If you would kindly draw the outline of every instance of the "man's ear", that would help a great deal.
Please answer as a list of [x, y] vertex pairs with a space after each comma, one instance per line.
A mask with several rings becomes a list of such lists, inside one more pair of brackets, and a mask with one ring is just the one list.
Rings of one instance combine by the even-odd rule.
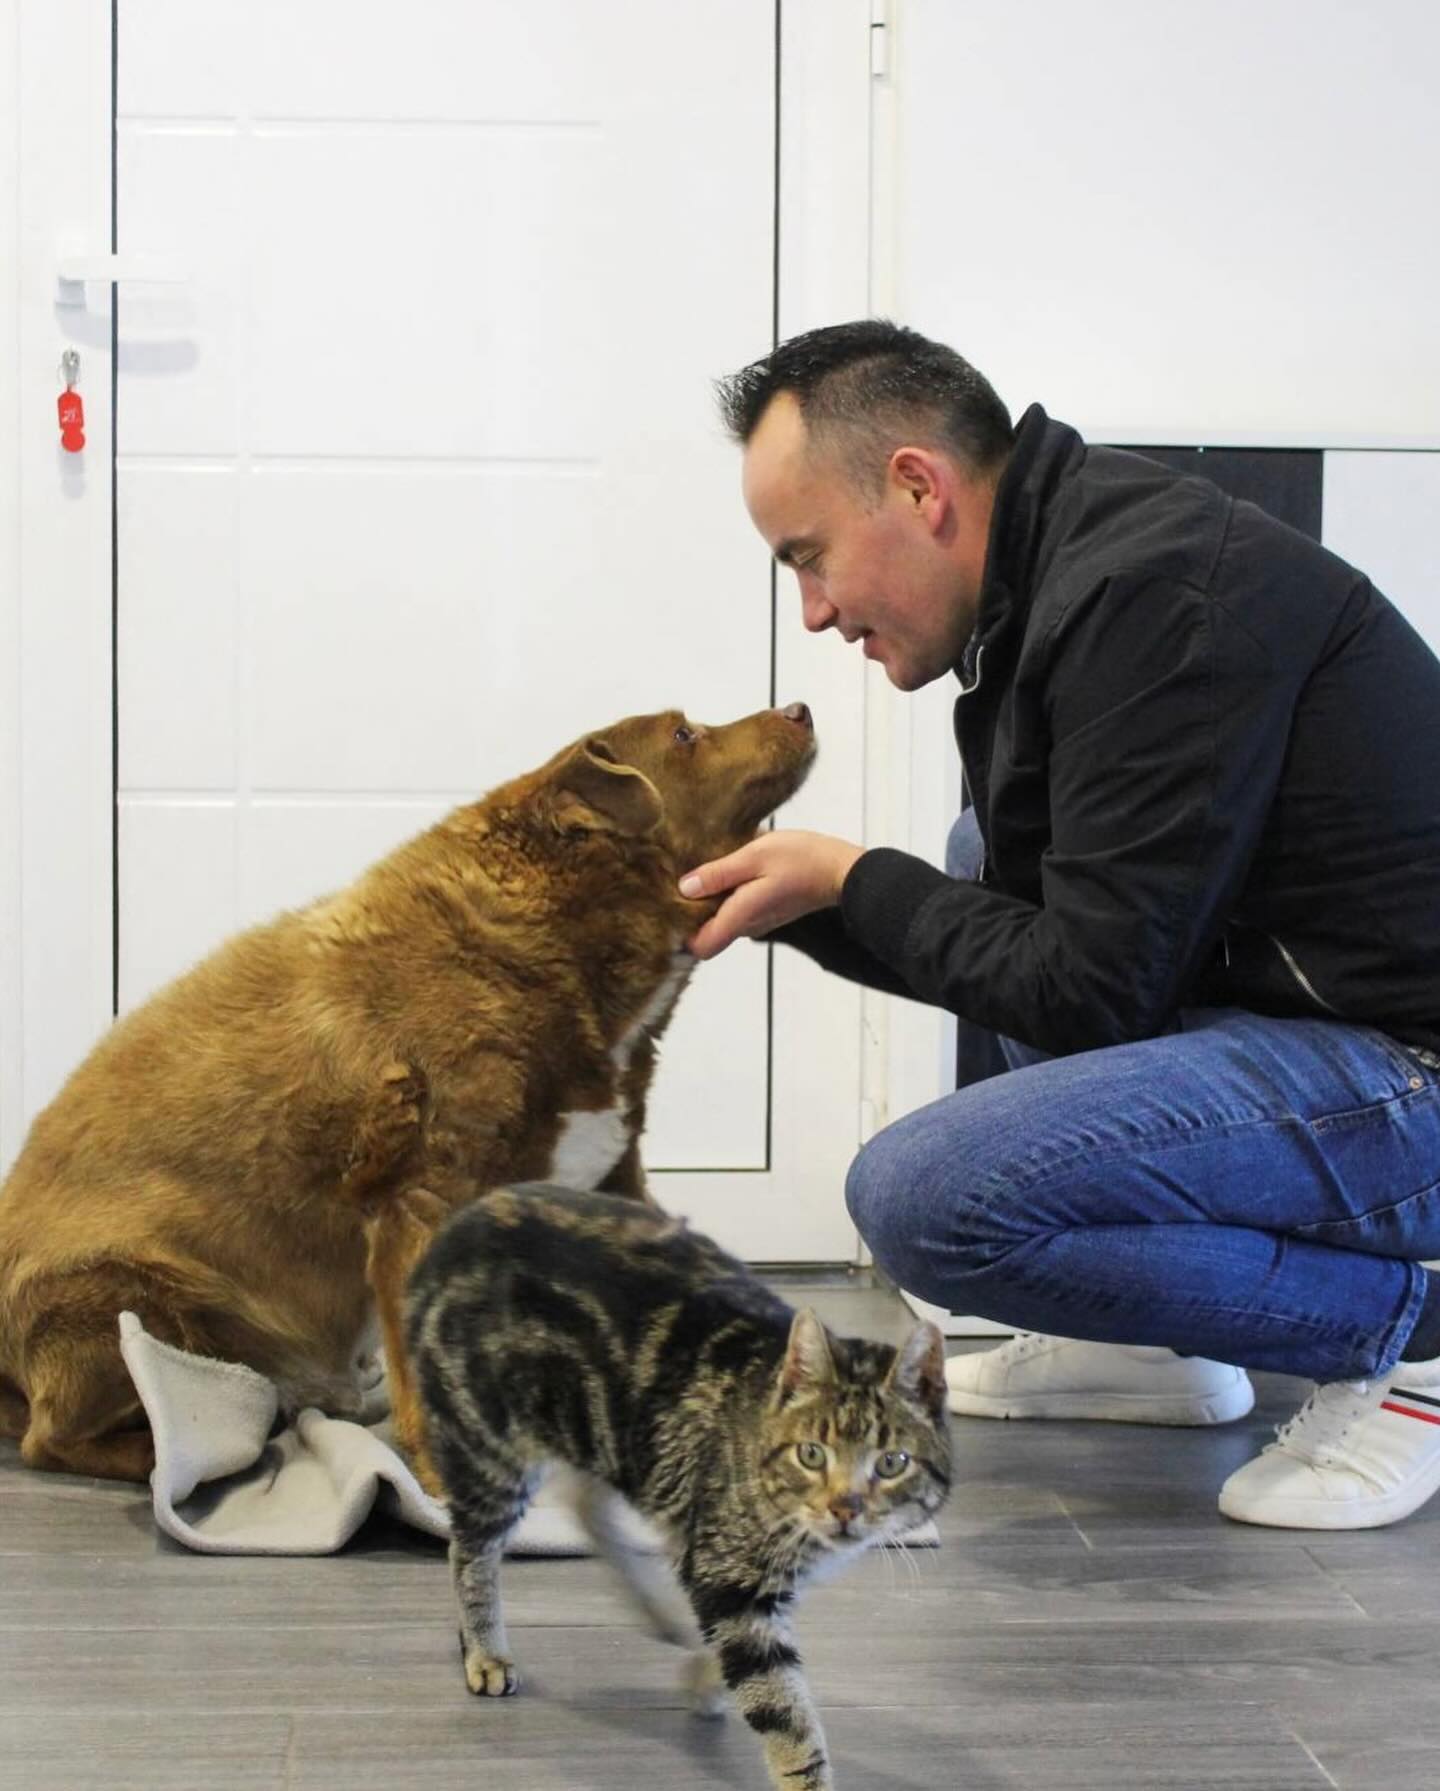
[[918, 1404], [939, 1422], [943, 1419], [947, 1401], [944, 1343], [942, 1332], [933, 1323], [923, 1321], [917, 1324], [899, 1350], [887, 1378], [887, 1384], [900, 1396]]
[[889, 476], [906, 500], [906, 507], [921, 516], [932, 531], [938, 528], [945, 514], [946, 498], [943, 460], [933, 452], [920, 447], [902, 446], [894, 451], [889, 462]]
[[551, 817], [557, 830], [608, 831], [638, 838], [652, 832], [662, 819], [663, 803], [653, 783], [636, 768], [618, 763], [612, 750], [603, 740], [591, 739], [579, 743], [564, 759], [555, 774], [552, 785]]

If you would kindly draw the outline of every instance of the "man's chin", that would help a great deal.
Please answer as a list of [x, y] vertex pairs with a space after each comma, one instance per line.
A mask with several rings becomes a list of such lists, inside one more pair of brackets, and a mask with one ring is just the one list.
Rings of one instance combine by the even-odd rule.
[[920, 689], [944, 675], [950, 668], [948, 664], [933, 669], [908, 661], [897, 654], [894, 648], [872, 636], [867, 636], [862, 649], [867, 660], [880, 666], [892, 686], [901, 692], [910, 693]]
[[899, 692], [912, 693], [934, 681], [942, 673], [886, 659], [881, 661], [888, 680]]

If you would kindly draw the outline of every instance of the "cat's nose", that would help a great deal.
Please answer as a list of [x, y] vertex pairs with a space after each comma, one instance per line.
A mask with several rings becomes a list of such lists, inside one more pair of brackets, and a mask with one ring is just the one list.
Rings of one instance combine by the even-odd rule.
[[829, 1507], [831, 1514], [841, 1522], [851, 1521], [860, 1515], [863, 1502], [859, 1494], [849, 1493], [832, 1498]]

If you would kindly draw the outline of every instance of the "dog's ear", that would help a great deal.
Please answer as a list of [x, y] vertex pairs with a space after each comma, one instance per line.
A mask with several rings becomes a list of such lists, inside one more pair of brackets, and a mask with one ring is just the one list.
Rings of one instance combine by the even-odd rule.
[[620, 764], [604, 740], [590, 739], [579, 743], [564, 759], [555, 774], [551, 810], [556, 830], [610, 831], [639, 838], [653, 831], [662, 819], [663, 804], [655, 785], [636, 768]]

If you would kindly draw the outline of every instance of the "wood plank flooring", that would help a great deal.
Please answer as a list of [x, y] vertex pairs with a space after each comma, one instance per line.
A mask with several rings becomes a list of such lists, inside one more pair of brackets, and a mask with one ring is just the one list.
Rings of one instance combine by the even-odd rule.
[[[843, 1791], [1169, 1791], [1437, 1791], [1440, 1768], [1440, 1502], [1394, 1530], [1329, 1537], [1232, 1526], [1215, 1512], [1216, 1488], [1305, 1394], [1303, 1384], [1262, 1376], [1255, 1416], [1218, 1432], [956, 1420], [960, 1485], [942, 1521], [944, 1548], [870, 1560], [801, 1603], [800, 1634]], [[12, 1443], [0, 1443], [0, 1786], [6, 1791], [479, 1791], [764, 1790], [760, 1753], [741, 1723], [700, 1724], [683, 1711], [672, 1654], [637, 1631], [600, 1562], [516, 1561], [505, 1570], [512, 1644], [527, 1678], [521, 1697], [489, 1706], [467, 1696], [459, 1674], [443, 1547], [377, 1521], [340, 1557], [292, 1560], [195, 1557], [156, 1538], [145, 1496], [136, 1488], [22, 1472]], [[824, 1277], [780, 1284], [842, 1330], [897, 1336], [909, 1319], [892, 1293]]]

